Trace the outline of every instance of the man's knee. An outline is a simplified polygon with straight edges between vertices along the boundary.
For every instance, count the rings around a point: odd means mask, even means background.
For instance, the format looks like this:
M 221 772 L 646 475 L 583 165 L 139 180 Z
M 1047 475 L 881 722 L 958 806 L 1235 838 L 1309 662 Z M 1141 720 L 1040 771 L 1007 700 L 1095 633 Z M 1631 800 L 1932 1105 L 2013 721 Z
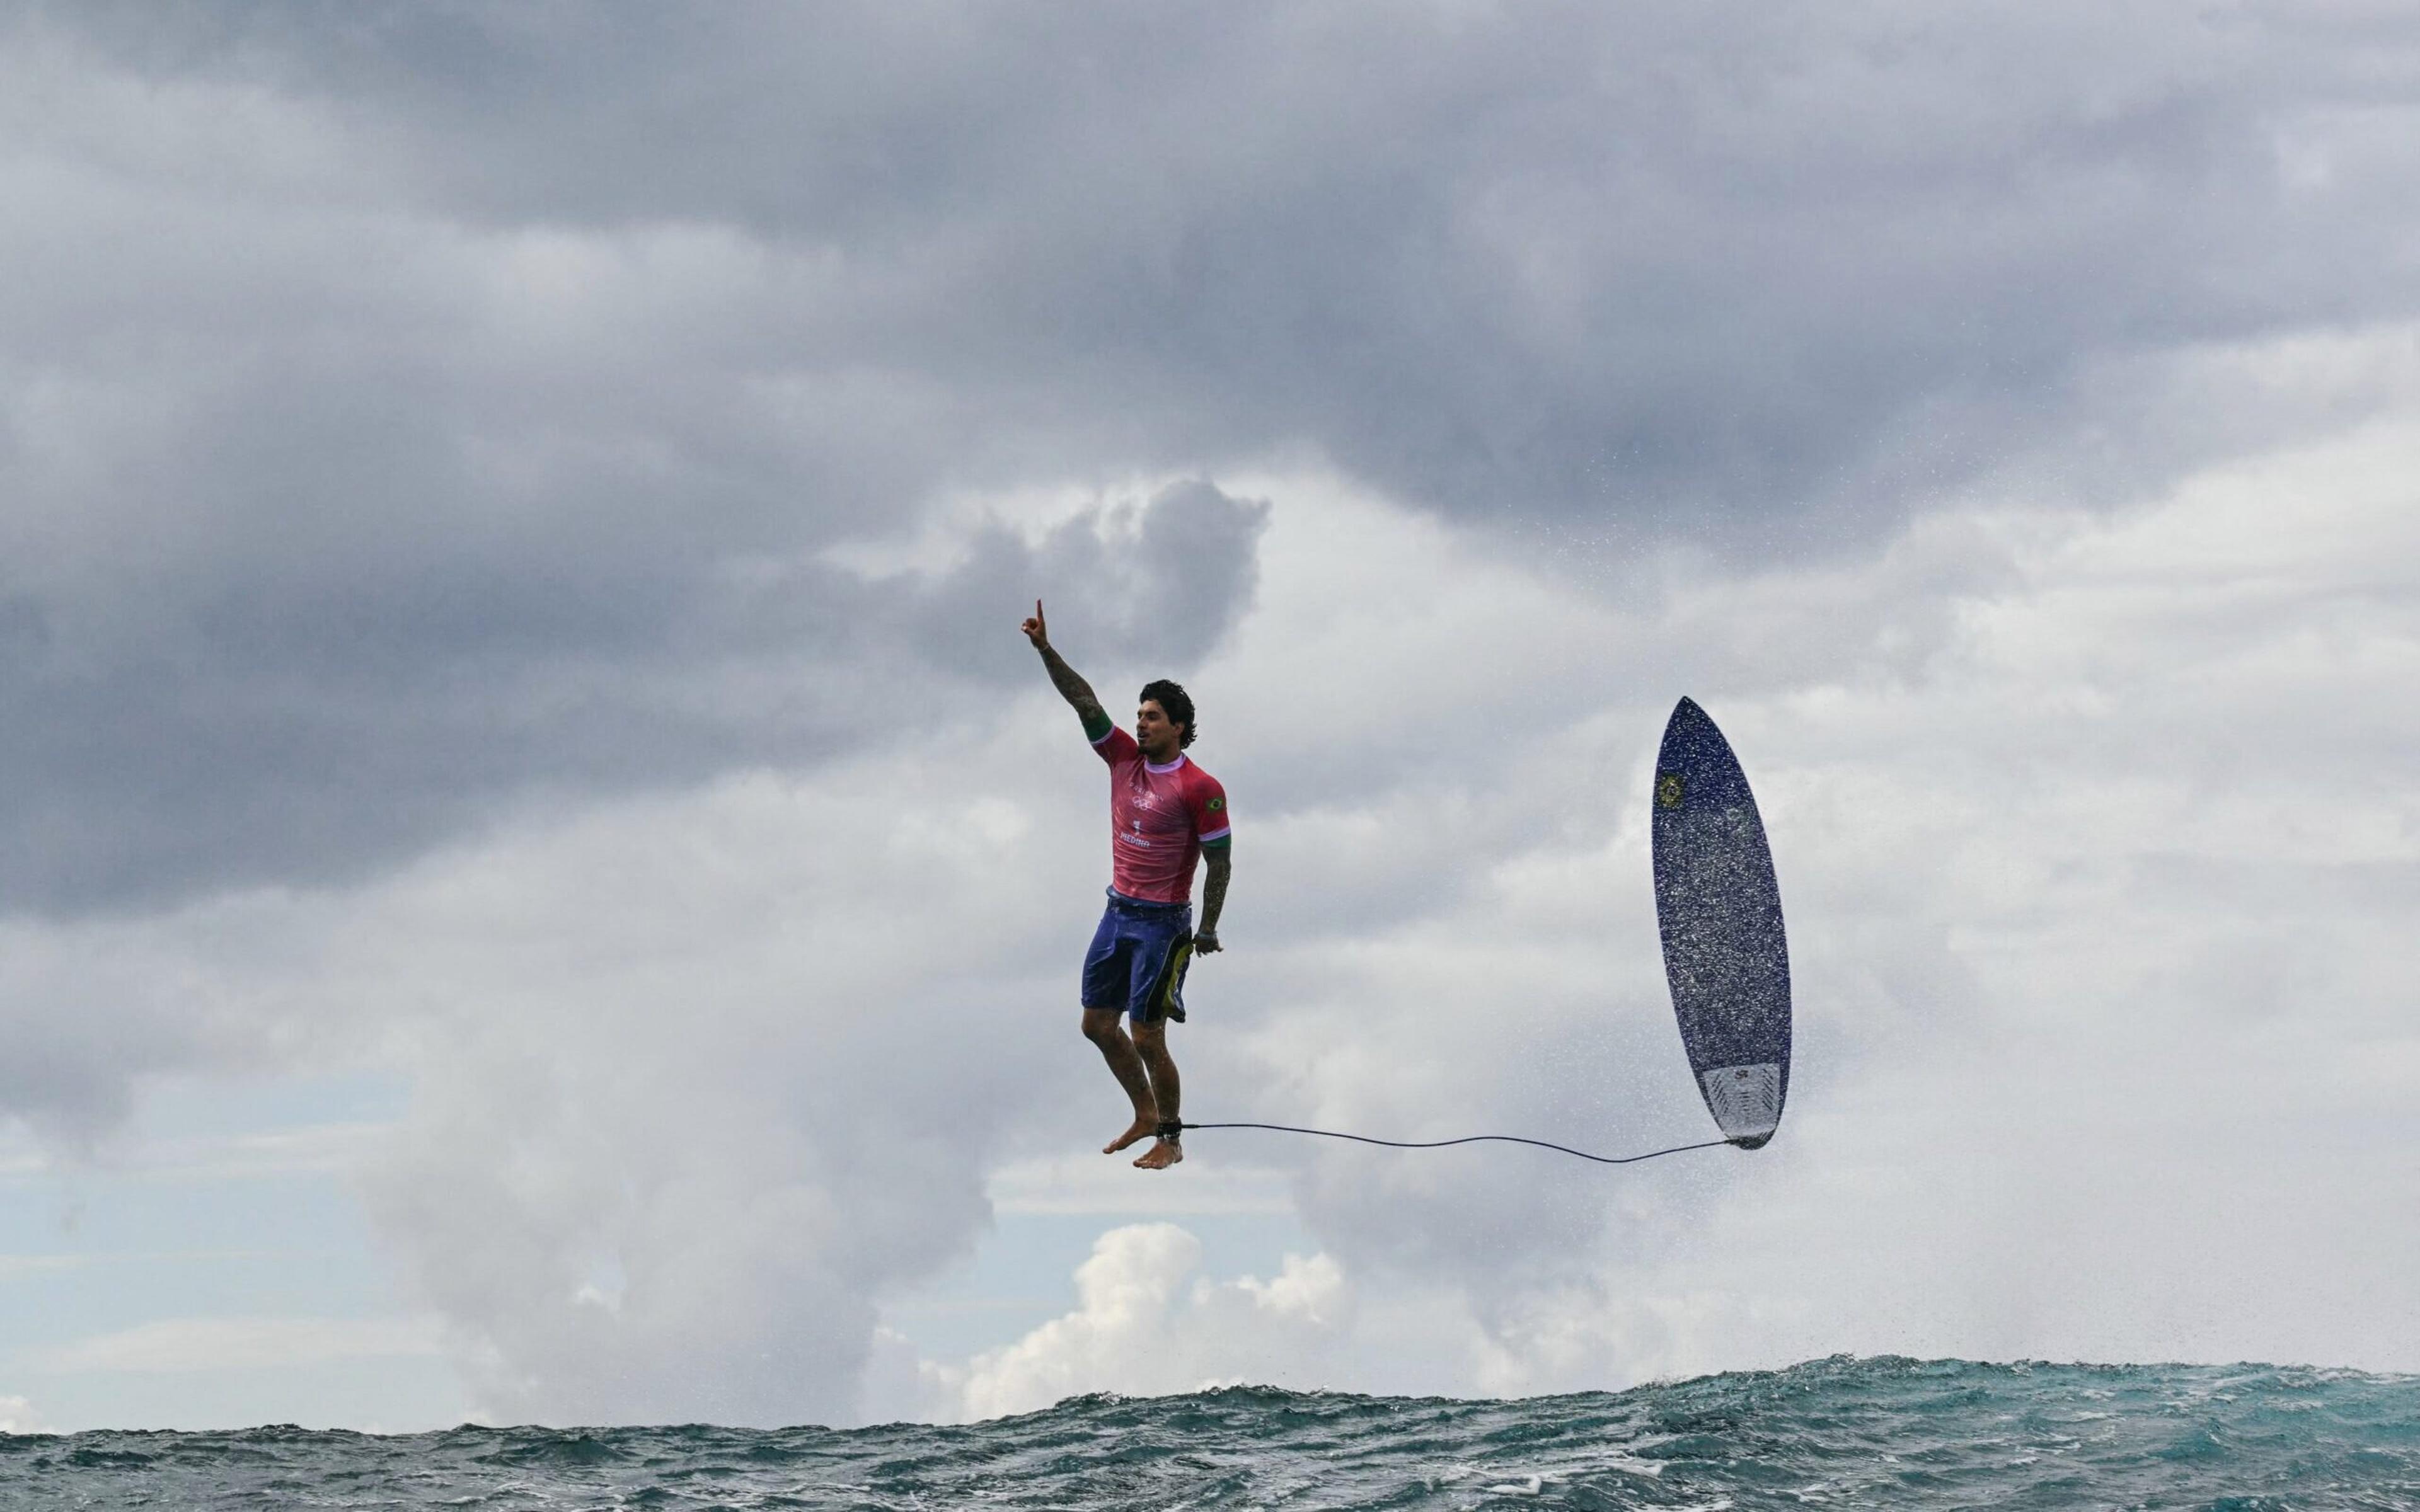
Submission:
M 1139 1051 L 1149 1056 L 1165 1055 L 1165 1024 L 1158 1022 L 1136 1025 L 1132 1032 L 1133 1041 Z
M 1116 1011 L 1086 1009 L 1082 1015 L 1081 1032 L 1087 1040 L 1106 1048 L 1124 1037 L 1121 1031 L 1119 1022 L 1120 1015 Z

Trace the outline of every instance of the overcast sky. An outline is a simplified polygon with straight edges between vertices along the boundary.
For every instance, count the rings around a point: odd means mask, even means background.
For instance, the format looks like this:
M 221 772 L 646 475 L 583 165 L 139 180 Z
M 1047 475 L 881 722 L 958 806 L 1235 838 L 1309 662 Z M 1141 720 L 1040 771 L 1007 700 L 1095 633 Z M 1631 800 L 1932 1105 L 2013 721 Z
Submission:
M 2247 1358 L 2420 1370 L 2409 1287 L 2420 1166 L 2420 27 L 2404 6 L 1432 5 L 878 7 L 248 4 L 0 6 L 0 1427 L 955 1418 L 1219 1381 L 1480 1395 L 1599 1387 L 1839 1351 L 2121 1360 Z M 1773 834 L 1798 985 L 1792 1105 L 1774 1144 L 1609 1170 L 1504 1146 L 1415 1154 L 1206 1132 L 1165 1178 L 1091 1155 L 1125 1112 L 1077 1023 L 1076 977 L 1106 875 L 1103 777 L 1016 628 L 1034 598 L 1114 713 L 1152 676 L 1186 680 L 1236 824 L 1234 894 L 1179 1032 L 1188 1113 L 1424 1137 L 1502 1131 L 1619 1152 L 1706 1137 L 1657 964 L 1646 853 L 1648 764 L 1672 702 L 1697 697 L 1740 750 Z

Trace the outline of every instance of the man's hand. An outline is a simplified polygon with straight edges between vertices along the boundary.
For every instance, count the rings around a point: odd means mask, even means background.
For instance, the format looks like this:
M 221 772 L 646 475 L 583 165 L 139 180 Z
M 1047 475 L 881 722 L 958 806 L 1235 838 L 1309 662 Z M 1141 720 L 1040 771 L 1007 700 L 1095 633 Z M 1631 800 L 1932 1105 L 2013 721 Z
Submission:
M 1193 942 L 1193 950 L 1196 955 L 1218 952 L 1221 949 L 1218 934 L 1214 930 L 1204 930 L 1196 933 Z
M 1042 602 L 1037 598 L 1034 615 L 1023 621 L 1021 628 L 1036 651 L 1047 651 L 1048 647 L 1046 623 L 1044 618 Z

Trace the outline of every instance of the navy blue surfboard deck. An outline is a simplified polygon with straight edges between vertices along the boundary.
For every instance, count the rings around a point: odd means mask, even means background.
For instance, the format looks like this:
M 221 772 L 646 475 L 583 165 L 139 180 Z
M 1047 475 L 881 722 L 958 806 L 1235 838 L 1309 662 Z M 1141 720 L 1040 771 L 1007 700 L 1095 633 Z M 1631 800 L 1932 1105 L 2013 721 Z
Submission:
M 1654 888 L 1665 968 L 1681 1035 L 1702 1095 L 1725 1139 L 1749 1150 L 1766 1144 L 1777 1127 L 1788 1088 L 1792 1042 L 1790 973 L 1778 889 L 1765 832 L 1744 772 L 1720 731 L 1698 704 L 1683 697 L 1668 722 L 1657 759 L 1652 805 L 1652 852 Z

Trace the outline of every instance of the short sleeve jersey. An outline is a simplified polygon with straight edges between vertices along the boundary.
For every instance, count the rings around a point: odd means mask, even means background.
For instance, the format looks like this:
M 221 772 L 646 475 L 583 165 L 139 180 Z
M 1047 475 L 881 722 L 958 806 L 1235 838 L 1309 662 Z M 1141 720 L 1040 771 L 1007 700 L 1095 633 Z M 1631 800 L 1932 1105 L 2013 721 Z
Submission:
M 1174 762 L 1163 766 L 1147 762 L 1130 733 L 1114 726 L 1093 745 L 1110 768 L 1113 889 L 1124 896 L 1149 902 L 1182 903 L 1189 902 L 1193 876 L 1202 845 L 1229 838 L 1230 825 L 1223 786 L 1180 752 Z

